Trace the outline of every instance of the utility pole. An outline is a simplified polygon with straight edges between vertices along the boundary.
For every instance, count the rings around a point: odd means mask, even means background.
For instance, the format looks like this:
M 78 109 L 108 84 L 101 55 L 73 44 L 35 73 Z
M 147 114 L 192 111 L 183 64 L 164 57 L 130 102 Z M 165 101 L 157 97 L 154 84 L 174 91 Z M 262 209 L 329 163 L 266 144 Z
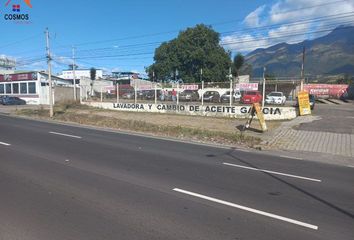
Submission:
M 233 96 L 232 89 L 232 70 L 230 66 L 229 70 L 229 74 L 230 88 L 230 99 L 229 97 L 230 104 L 230 108 L 232 105 L 232 100 Z
M 304 72 L 305 56 L 305 50 L 306 52 L 305 46 L 303 46 L 303 50 L 302 61 L 301 76 L 300 88 L 302 92 L 304 89 L 304 81 L 305 79 Z
M 262 97 L 262 109 L 264 108 L 265 102 L 265 85 L 266 79 L 265 77 L 266 67 L 264 67 L 263 72 L 263 84 L 262 88 L 263 86 Z
M 72 50 L 73 66 L 73 79 L 74 95 L 74 100 L 76 103 L 77 99 L 76 86 L 76 74 L 75 70 L 76 66 L 75 61 L 75 48 L 73 45 Z
M 49 99 L 50 113 L 50 117 L 52 118 L 54 114 L 53 105 L 53 97 L 52 80 L 52 75 L 51 62 L 52 58 L 51 57 L 49 40 L 50 36 L 49 35 L 49 31 L 47 27 L 45 32 L 46 38 L 46 50 L 47 54 L 46 59 L 47 57 L 48 73 L 49 91 Z

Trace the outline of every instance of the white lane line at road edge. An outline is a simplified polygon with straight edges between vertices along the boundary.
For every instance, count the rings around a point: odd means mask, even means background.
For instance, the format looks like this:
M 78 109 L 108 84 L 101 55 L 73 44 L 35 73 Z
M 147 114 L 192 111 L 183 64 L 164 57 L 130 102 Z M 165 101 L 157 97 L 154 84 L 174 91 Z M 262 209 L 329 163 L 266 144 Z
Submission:
M 174 191 L 185 194 L 203 199 L 217 203 L 240 209 L 246 211 L 261 215 L 272 218 L 291 223 L 297 225 L 316 230 L 318 230 L 318 226 L 317 226 L 303 222 L 285 217 L 274 214 L 259 210 L 240 205 L 225 201 L 211 197 L 192 192 L 177 188 L 174 188 L 173 191 Z
M 9 146 L 11 146 L 11 144 L 3 142 L 0 142 L 0 145 Z
M 235 167 L 251 170 L 264 172 L 273 174 L 285 176 L 290 177 L 306 180 L 317 182 L 322 182 L 322 180 L 311 178 L 295 175 L 289 174 L 278 172 L 262 169 L 255 168 L 239 165 L 229 163 L 225 163 L 224 161 L 223 165 L 225 165 Z
M 54 132 L 48 132 L 51 134 L 63 136 L 74 138 L 80 139 L 83 137 L 72 135 L 62 133 Z
M 354 165 L 348 165 L 349 168 L 354 168 Z
M 280 155 L 280 157 L 291 159 L 305 160 L 303 158 L 295 157 L 288 156 L 284 155 Z

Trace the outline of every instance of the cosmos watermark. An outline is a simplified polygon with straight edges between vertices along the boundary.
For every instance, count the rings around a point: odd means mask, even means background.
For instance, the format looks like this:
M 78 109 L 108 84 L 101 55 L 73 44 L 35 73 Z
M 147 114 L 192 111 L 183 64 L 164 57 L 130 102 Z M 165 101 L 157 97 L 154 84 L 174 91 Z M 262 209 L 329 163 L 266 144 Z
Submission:
M 11 0 L 7 0 L 5 4 L 5 14 L 3 14 L 3 19 L 6 21 L 18 24 L 29 24 L 31 23 L 30 18 L 29 9 L 33 9 L 32 8 L 31 0 L 22 0 L 24 1 L 16 0 L 17 1 Z M 21 6 L 21 3 L 25 3 L 23 4 Z

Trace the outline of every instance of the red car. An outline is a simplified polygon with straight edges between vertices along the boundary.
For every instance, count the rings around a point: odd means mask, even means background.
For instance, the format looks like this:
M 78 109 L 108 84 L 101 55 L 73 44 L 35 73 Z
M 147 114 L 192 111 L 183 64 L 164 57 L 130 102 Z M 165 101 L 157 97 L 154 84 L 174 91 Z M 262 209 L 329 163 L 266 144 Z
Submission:
M 260 103 L 262 102 L 262 96 L 260 92 L 258 91 L 245 91 L 241 99 L 241 103 L 247 104 Z

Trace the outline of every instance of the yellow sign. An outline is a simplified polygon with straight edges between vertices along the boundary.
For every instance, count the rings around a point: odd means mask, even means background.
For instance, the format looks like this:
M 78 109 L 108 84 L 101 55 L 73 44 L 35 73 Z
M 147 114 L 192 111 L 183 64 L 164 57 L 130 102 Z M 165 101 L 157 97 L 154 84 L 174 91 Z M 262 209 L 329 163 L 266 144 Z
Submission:
M 262 129 L 262 131 L 267 131 L 267 128 L 263 113 L 261 107 L 259 103 L 254 103 L 253 106 L 254 110 L 255 109 L 257 117 L 259 121 L 260 125 Z
M 298 93 L 298 98 L 299 112 L 301 116 L 306 115 L 310 115 L 311 113 L 311 109 L 310 105 L 309 94 L 307 92 L 303 91 Z

